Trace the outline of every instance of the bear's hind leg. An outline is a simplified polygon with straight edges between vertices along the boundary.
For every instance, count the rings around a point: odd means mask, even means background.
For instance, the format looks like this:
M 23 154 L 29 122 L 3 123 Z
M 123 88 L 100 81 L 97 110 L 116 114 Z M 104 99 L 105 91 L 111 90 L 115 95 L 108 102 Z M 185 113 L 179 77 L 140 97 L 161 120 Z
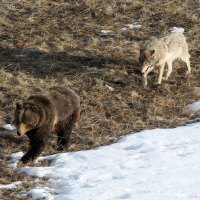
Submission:
M 60 150 L 64 150 L 65 147 L 66 149 L 70 141 L 70 135 L 66 133 L 68 132 L 65 131 L 65 127 L 64 125 L 60 125 L 58 129 L 57 130 L 57 139 L 58 149 Z
M 59 150 L 63 150 L 68 148 L 70 141 L 71 136 L 71 132 L 77 119 L 77 116 L 73 114 L 74 115 L 71 115 L 67 123 L 68 124 L 63 124 L 63 125 L 59 127 L 59 129 L 57 133 L 58 135 L 58 144 Z

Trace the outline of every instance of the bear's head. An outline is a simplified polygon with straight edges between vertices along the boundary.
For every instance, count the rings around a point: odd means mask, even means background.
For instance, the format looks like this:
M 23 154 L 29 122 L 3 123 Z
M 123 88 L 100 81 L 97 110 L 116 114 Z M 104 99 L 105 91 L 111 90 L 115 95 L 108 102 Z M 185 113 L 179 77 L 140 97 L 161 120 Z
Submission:
M 17 103 L 16 105 L 15 114 L 15 124 L 17 128 L 17 134 L 19 135 L 23 135 L 29 131 L 38 127 L 40 120 L 40 112 L 39 107 L 38 107 L 35 105 L 28 102 L 26 102 L 22 104 Z

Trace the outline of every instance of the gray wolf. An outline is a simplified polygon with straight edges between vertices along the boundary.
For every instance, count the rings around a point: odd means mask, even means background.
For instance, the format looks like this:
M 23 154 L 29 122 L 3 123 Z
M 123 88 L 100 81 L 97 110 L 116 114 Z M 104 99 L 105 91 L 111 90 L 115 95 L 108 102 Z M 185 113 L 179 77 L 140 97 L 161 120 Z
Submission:
M 162 80 L 163 79 L 167 80 L 169 77 L 172 71 L 172 66 L 173 62 L 177 59 L 180 59 L 186 63 L 187 67 L 187 74 L 191 73 L 190 62 L 190 56 L 188 50 L 188 45 L 185 37 L 183 33 L 179 33 L 173 32 L 164 37 L 159 39 L 155 38 L 152 38 L 144 43 L 140 48 L 140 54 L 139 61 L 141 65 L 141 71 L 143 75 L 143 84 L 145 89 L 147 86 L 147 77 L 150 72 L 156 67 L 159 67 L 159 75 L 158 79 L 157 84 L 161 84 Z M 168 69 L 164 79 L 163 76 L 165 65 L 167 62 Z

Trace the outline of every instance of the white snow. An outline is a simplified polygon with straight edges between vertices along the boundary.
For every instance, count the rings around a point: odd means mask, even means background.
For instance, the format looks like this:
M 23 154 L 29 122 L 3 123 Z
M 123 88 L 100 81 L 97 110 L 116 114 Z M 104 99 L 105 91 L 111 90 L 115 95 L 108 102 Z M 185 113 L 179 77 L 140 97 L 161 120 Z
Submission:
M 138 29 L 142 27 L 143 26 L 135 23 L 133 24 L 127 24 L 126 26 L 130 29 Z
M 126 28 L 121 28 L 122 31 L 126 31 L 128 29 Z
M 3 185 L 5 184 L 0 184 L 0 189 L 10 189 L 14 188 L 18 185 L 21 185 L 23 183 L 20 181 L 16 181 L 18 182 L 12 182 L 14 183 Z
M 15 130 L 16 128 L 14 125 L 10 124 L 6 124 L 2 126 L 4 129 L 11 131 Z
M 171 32 L 173 32 L 184 33 L 184 28 L 178 27 L 173 27 Z
M 125 26 L 127 27 L 121 28 L 122 31 L 126 31 L 128 29 L 139 29 L 143 26 L 142 25 L 135 23 L 131 24 L 127 24 Z
M 39 186 L 35 187 L 37 188 L 31 190 L 26 193 L 26 196 L 30 196 L 35 199 L 40 199 L 48 197 L 48 200 L 54 200 L 54 196 L 46 190 L 50 190 L 49 188 L 45 187 L 46 188 L 41 188 L 40 184 Z
M 110 34 L 114 32 L 111 30 L 101 30 L 101 33 L 106 34 Z
M 40 198 L 60 200 L 132 200 L 189 200 L 200 199 L 200 123 L 195 123 L 185 126 L 179 127 L 172 129 L 160 129 L 146 130 L 135 134 L 131 134 L 121 138 L 115 143 L 108 146 L 104 146 L 97 149 L 92 150 L 67 153 L 63 153 L 42 157 L 38 160 L 47 160 L 51 161 L 50 167 L 31 167 L 27 166 L 19 169 L 20 171 L 36 177 L 45 177 L 47 180 L 45 185 L 39 185 L 35 188 L 26 194 L 31 195 L 36 199 Z M 20 158 L 21 153 L 13 155 L 11 166 L 15 168 L 17 160 Z
M 200 101 L 196 101 L 198 102 L 195 102 L 189 105 L 188 107 L 193 110 L 196 111 L 200 111 Z

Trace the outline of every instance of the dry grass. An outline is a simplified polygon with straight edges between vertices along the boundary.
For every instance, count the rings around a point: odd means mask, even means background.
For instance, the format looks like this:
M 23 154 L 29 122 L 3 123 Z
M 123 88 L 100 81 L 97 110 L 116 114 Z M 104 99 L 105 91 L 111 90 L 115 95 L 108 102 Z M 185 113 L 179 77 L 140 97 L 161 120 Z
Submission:
M 200 18 L 199 1 L 154 1 L 150 3 L 146 1 L 99 0 L 69 1 L 58 0 L 54 1 L 48 0 L 28 1 L 22 0 L 15 3 L 7 3 L 10 1 L 2 1 L 0 9 L 0 124 L 12 122 L 14 108 L 16 101 L 21 101 L 31 94 L 44 90 L 49 86 L 62 85 L 67 85 L 76 91 L 81 97 L 81 104 L 82 108 L 80 121 L 73 132 L 73 137 L 69 150 L 72 151 L 91 148 L 112 142 L 118 137 L 128 132 L 159 127 L 172 127 L 186 123 L 190 119 L 197 118 L 197 114 L 187 109 L 186 105 L 200 98 L 200 68 L 199 59 L 200 53 L 199 26 Z M 156 72 L 150 76 L 150 88 L 144 91 L 141 81 L 141 77 L 138 71 L 139 42 L 151 36 L 164 35 L 173 26 L 184 27 L 186 36 L 190 47 L 192 70 L 192 76 L 185 78 L 186 67 L 181 67 L 183 63 L 176 63 L 170 80 L 157 88 L 153 86 L 154 80 L 157 76 Z M 13 133 L 0 131 L 1 142 L 0 146 L 1 150 L 0 158 L 2 162 L 0 173 L 0 183 L 8 183 L 12 181 L 20 180 L 24 181 L 28 178 L 22 175 L 18 175 L 7 167 L 6 160 L 12 152 L 21 151 L 27 148 L 26 138 L 20 139 Z M 121 30 L 126 24 L 135 23 L 142 24 L 142 28 L 125 31 Z M 32 187 L 32 179 L 28 177 L 29 184 L 17 188 L 11 193 L 16 195 L 24 188 Z M 46 148 L 45 154 L 55 153 L 54 144 Z M 8 191 L 1 191 L 0 200 L 7 195 L 10 199 Z M 114 31 L 109 35 L 105 35 L 100 31 L 104 29 Z M 113 92 L 107 86 L 115 88 Z

